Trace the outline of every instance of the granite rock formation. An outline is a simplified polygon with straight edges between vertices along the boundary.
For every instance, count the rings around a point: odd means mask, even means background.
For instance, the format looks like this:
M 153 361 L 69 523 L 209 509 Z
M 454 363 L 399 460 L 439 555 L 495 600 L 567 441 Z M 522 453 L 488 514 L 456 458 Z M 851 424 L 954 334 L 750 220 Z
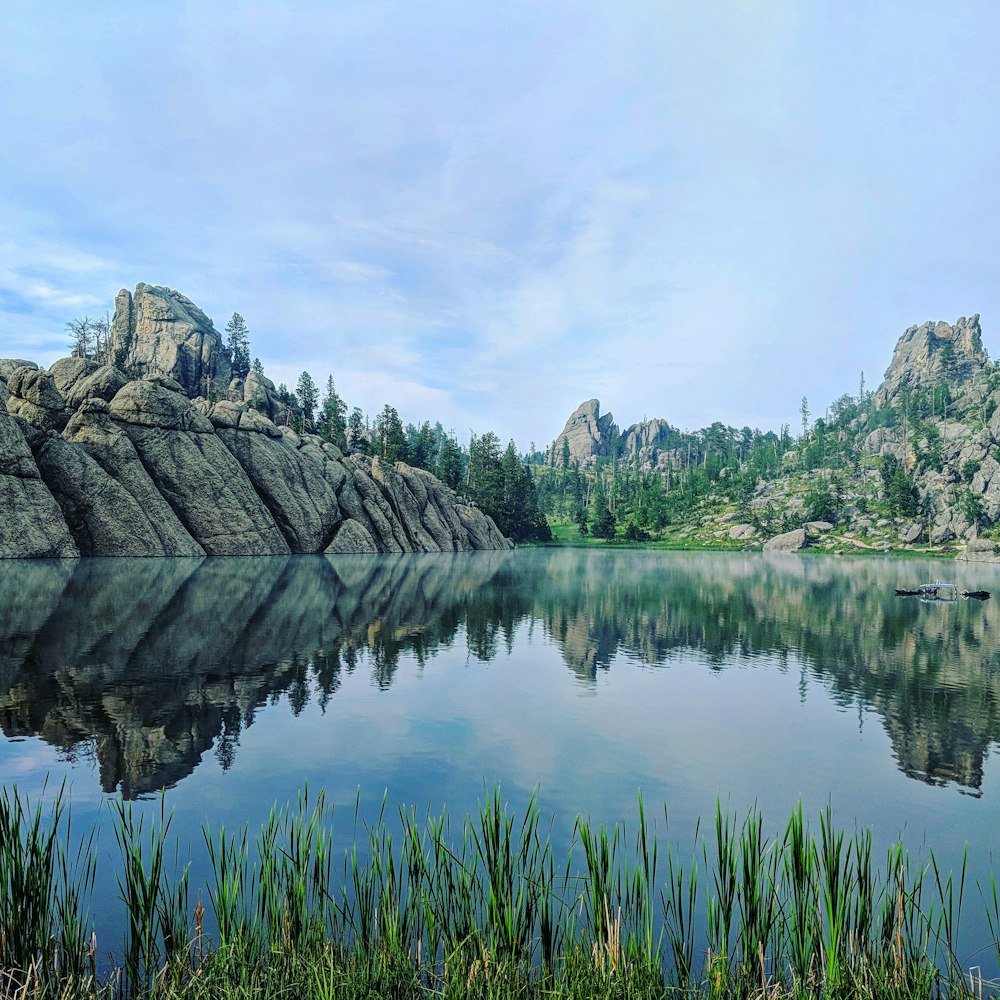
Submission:
M 617 433 L 617 428 L 610 413 L 601 416 L 598 399 L 591 399 L 582 403 L 568 418 L 563 429 L 557 436 L 554 443 L 557 460 L 562 453 L 563 441 L 568 441 L 570 460 L 583 466 L 589 464 L 594 458 L 608 454 L 612 432 Z
M 975 314 L 970 318 L 960 317 L 953 326 L 943 321 L 925 323 L 909 327 L 899 338 L 883 381 L 874 396 L 875 406 L 894 405 L 904 390 L 916 391 L 946 381 L 953 387 L 964 385 L 982 373 L 989 360 L 983 348 L 979 314 Z
M 213 386 L 224 390 L 230 382 L 231 365 L 221 337 L 211 320 L 187 297 L 169 288 L 138 283 L 133 294 L 123 288 L 117 295 L 111 329 L 112 347 L 124 370 L 139 376 L 152 372 L 172 376 L 191 397 L 210 394 Z
M 561 459 L 564 438 L 568 443 L 570 460 L 585 468 L 594 464 L 597 458 L 611 456 L 613 452 L 634 460 L 645 472 L 664 467 L 671 458 L 677 459 L 673 449 L 678 445 L 680 437 L 676 429 L 664 420 L 655 418 L 632 424 L 622 433 L 610 413 L 601 415 L 599 400 L 591 399 L 581 404 L 568 419 L 563 429 L 553 442 L 556 463 Z
M 140 284 L 134 295 L 119 293 L 111 343 L 135 376 L 130 379 L 116 367 L 76 358 L 61 359 L 48 371 L 21 360 L 0 360 L 0 499 L 5 514 L 0 524 L 0 559 L 88 555 L 177 556 L 369 552 L 430 552 L 509 548 L 491 518 L 426 472 L 359 456 L 346 456 L 322 438 L 278 426 L 267 414 L 281 415 L 271 382 L 252 373 L 246 380 L 229 380 L 229 361 L 211 321 L 189 300 L 172 290 Z M 205 389 L 220 401 L 190 396 Z

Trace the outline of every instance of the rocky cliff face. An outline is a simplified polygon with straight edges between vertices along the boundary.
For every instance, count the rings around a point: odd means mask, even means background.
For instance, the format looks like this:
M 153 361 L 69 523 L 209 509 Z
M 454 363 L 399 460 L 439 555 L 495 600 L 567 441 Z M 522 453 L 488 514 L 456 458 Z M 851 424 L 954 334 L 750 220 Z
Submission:
M 268 380 L 253 377 L 243 384 L 228 383 L 228 363 L 212 323 L 184 295 L 140 284 L 134 296 L 119 294 L 114 336 L 127 345 L 130 367 L 147 373 L 131 381 L 118 369 L 79 359 L 64 359 L 45 372 L 27 361 L 0 362 L 0 558 L 60 557 L 82 555 L 167 556 L 194 555 L 273 555 L 304 553 L 465 551 L 509 547 L 491 519 L 428 473 L 359 456 L 346 457 L 324 440 L 279 426 L 241 399 L 189 399 L 189 393 L 215 379 L 241 397 L 249 385 L 257 403 L 267 410 Z
M 943 321 L 925 323 L 909 327 L 899 338 L 892 359 L 874 399 L 876 406 L 895 405 L 904 390 L 915 391 L 948 382 L 952 387 L 961 387 L 983 373 L 990 360 L 982 345 L 979 315 L 975 314 L 971 318 L 961 317 L 953 326 Z

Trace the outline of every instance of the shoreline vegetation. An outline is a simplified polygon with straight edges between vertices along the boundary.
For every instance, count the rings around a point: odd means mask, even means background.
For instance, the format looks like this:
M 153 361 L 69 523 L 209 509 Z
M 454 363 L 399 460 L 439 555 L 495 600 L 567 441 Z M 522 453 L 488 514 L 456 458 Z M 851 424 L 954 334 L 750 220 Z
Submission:
M 556 548 L 589 548 L 619 550 L 638 549 L 643 550 L 728 552 L 733 553 L 761 553 L 764 539 L 753 542 L 716 537 L 712 538 L 683 535 L 677 532 L 649 537 L 630 537 L 625 529 L 617 529 L 614 538 L 600 538 L 580 531 L 578 526 L 570 521 L 553 519 L 549 521 L 552 538 L 547 542 L 529 541 L 519 543 L 519 547 Z M 964 551 L 953 545 L 904 544 L 880 546 L 855 543 L 846 545 L 837 535 L 825 538 L 815 531 L 799 553 L 860 556 L 888 556 L 914 558 L 940 558 L 953 559 Z
M 667 812 L 647 813 L 640 794 L 636 823 L 600 826 L 578 816 L 568 852 L 555 849 L 534 797 L 518 812 L 493 787 L 472 815 L 418 814 L 413 807 L 384 805 L 376 821 L 367 824 L 354 809 L 354 833 L 344 842 L 332 832 L 333 809 L 322 792 L 301 791 L 295 803 L 275 808 L 257 831 L 203 828 L 204 884 L 197 884 L 171 830 L 171 816 L 162 797 L 159 815 L 112 802 L 120 941 L 97 942 L 90 919 L 98 860 L 96 831 L 74 827 L 63 789 L 32 805 L 12 786 L 0 796 L 0 996 L 24 998 L 143 997 L 413 997 L 684 997 L 725 998 L 997 996 L 997 983 L 984 979 L 980 968 L 1000 959 L 1000 894 L 995 880 L 967 885 L 965 857 L 959 872 L 942 871 L 933 853 L 921 864 L 898 842 L 877 860 L 870 830 L 841 831 L 828 808 L 813 823 L 800 807 L 773 834 L 758 809 L 739 816 L 722 806 L 685 849 L 668 840 Z M 959 956 L 960 920 L 970 905 L 983 906 L 991 938 L 970 960 Z M 111 951 L 114 967 L 102 968 L 99 957 Z

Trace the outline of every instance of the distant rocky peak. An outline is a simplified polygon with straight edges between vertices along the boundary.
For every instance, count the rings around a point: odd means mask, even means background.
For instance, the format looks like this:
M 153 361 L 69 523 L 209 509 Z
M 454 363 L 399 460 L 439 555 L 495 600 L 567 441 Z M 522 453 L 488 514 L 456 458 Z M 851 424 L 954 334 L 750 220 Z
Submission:
M 557 436 L 554 442 L 557 460 L 561 454 L 564 439 L 568 441 L 570 460 L 585 465 L 597 457 L 608 454 L 610 438 L 617 430 L 611 414 L 600 415 L 600 402 L 596 399 L 591 399 L 584 402 L 570 415 L 563 429 Z
M 942 321 L 931 321 L 909 327 L 899 338 L 883 382 L 875 394 L 876 405 L 892 403 L 903 389 L 918 390 L 947 382 L 954 386 L 965 384 L 982 372 L 990 359 L 983 348 L 979 314 L 968 317 L 961 317 L 952 325 Z

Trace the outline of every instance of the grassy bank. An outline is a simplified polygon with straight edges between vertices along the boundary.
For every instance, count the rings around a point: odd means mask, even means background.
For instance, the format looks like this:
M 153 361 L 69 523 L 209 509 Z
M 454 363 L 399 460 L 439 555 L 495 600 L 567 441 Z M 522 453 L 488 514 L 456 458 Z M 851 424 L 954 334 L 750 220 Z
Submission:
M 331 809 L 321 794 L 275 811 L 258 831 L 203 830 L 208 877 L 196 886 L 171 834 L 169 814 L 139 816 L 126 804 L 114 805 L 120 942 L 96 942 L 89 927 L 96 859 L 94 834 L 72 829 L 61 796 L 50 807 L 29 807 L 14 789 L 0 796 L 0 993 L 20 997 L 377 997 L 918 997 L 993 994 L 993 989 L 961 966 L 956 951 L 963 904 L 969 892 L 965 875 L 914 864 L 901 843 L 876 861 L 870 833 L 838 831 L 827 811 L 812 825 L 799 810 L 771 836 L 757 811 L 739 818 L 719 808 L 710 831 L 682 855 L 665 837 L 666 813 L 653 822 L 640 804 L 635 829 L 596 827 L 580 817 L 567 855 L 557 857 L 535 804 L 515 816 L 495 789 L 472 816 L 423 816 L 403 807 L 369 826 L 357 822 L 346 843 L 334 843 Z M 991 962 L 1000 948 L 1000 896 L 994 881 L 976 890 L 974 904 L 986 907 Z M 114 969 L 102 970 L 97 956 L 114 951 Z
M 553 539 L 546 543 L 524 543 L 549 547 L 566 546 L 570 547 L 658 549 L 671 550 L 738 551 L 748 549 L 747 545 L 727 540 L 717 539 L 710 540 L 684 537 L 675 533 L 638 541 L 628 539 L 620 525 L 616 530 L 616 534 L 613 540 L 600 539 L 588 534 L 582 534 L 575 523 L 552 520 L 549 524 Z
M 722 531 L 699 533 L 684 529 L 666 529 L 662 535 L 639 541 L 629 540 L 620 525 L 613 540 L 599 539 L 581 532 L 576 524 L 563 520 L 551 520 L 550 525 L 552 540 L 546 543 L 521 543 L 530 546 L 555 547 L 673 550 L 678 551 L 761 551 L 764 539 L 760 537 L 745 541 L 730 539 Z M 908 556 L 920 558 L 953 558 L 962 550 L 952 545 L 933 546 L 927 545 L 911 545 L 883 540 L 883 544 L 869 544 L 850 536 L 843 536 L 836 533 L 825 536 L 813 531 L 805 551 L 814 554 L 864 556 Z

